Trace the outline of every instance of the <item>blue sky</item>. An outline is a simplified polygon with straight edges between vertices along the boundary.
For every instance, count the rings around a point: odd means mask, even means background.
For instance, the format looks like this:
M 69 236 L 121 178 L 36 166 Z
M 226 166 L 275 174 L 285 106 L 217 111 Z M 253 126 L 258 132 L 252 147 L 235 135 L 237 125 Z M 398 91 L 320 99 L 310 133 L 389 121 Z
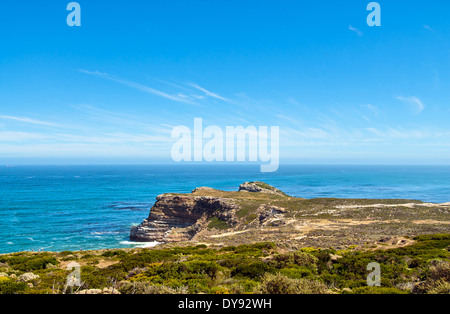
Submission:
M 377 1 L 381 6 L 381 27 L 369 27 L 366 22 L 368 1 L 250 1 L 219 0 L 149 1 L 78 1 L 81 6 L 81 27 L 67 27 L 67 1 L 0 1 L 0 163 L 138 163 L 171 162 L 172 128 L 178 125 L 193 127 L 194 117 L 201 117 L 205 126 L 280 126 L 280 157 L 282 163 L 375 164 L 450 164 L 450 4 L 447 0 L 417 1 Z

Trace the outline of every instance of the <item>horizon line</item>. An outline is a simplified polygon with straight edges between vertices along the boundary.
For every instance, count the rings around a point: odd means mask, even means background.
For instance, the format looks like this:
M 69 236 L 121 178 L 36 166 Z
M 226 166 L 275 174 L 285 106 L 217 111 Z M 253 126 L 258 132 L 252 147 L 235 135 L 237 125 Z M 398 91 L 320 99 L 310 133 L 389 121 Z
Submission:
M 217 162 L 215 163 L 198 162 L 180 163 L 154 162 L 156 163 L 101 163 L 103 164 L 97 163 L 21 163 L 17 164 L 11 163 L 1 163 L 0 167 L 32 166 L 106 166 L 213 166 L 258 166 L 262 163 L 257 162 L 253 163 L 224 162 L 222 163 Z M 450 166 L 450 164 L 423 164 L 419 163 L 409 164 L 383 163 L 361 164 L 363 163 L 285 163 L 279 165 L 282 166 L 397 166 Z

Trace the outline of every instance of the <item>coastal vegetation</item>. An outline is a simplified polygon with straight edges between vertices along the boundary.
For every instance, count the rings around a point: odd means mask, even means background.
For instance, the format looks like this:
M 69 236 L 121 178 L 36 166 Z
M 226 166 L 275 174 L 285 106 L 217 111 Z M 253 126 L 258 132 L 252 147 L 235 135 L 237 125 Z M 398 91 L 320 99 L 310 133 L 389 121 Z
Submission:
M 345 249 L 327 248 L 306 248 L 290 249 L 272 242 L 264 242 L 232 246 L 172 244 L 151 248 L 66 252 L 25 252 L 0 255 L 0 294 L 7 294 L 111 293 L 134 294 L 176 294 L 193 293 L 222 294 L 291 294 L 352 293 L 357 294 L 374 293 L 403 294 L 450 293 L 450 234 L 436 234 L 415 236 L 407 246 L 364 249 L 351 246 Z M 381 287 L 368 287 L 366 280 L 368 273 L 366 267 L 371 261 L 381 265 Z M 66 286 L 71 269 L 66 266 L 73 261 L 80 265 L 81 284 L 71 289 Z

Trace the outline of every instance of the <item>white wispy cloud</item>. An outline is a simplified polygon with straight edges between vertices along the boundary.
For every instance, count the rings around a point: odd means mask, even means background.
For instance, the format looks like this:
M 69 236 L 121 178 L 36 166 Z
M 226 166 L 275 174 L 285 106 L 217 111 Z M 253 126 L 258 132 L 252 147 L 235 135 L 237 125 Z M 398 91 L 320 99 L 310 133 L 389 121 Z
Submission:
M 111 158 L 165 158 L 168 153 L 170 156 L 170 147 L 168 147 L 166 142 L 154 143 L 128 143 L 125 145 L 121 144 L 119 150 L 117 143 L 96 143 L 74 142 L 56 143 L 40 142 L 24 145 L 20 145 L 0 142 L 0 150 L 4 154 L 26 157 L 33 156 L 33 157 L 58 158 L 74 158 L 79 157 L 86 158 L 87 155 L 91 158 L 101 158 L 104 160 Z
M 4 115 L 0 115 L 0 118 L 3 119 L 11 120 L 20 122 L 25 123 L 38 125 L 56 127 L 61 127 L 62 125 L 50 122 L 39 120 L 34 119 L 26 117 L 21 117 Z
M 171 140 L 170 132 L 166 132 L 166 134 L 161 134 L 153 135 L 141 133 L 109 132 L 100 133 L 92 131 L 90 134 L 79 134 L 57 133 L 46 134 L 26 132 L 6 131 L 0 131 L 0 143 L 10 142 L 14 143 L 25 142 L 32 142 L 41 144 L 50 142 L 54 145 L 61 145 L 70 143 L 87 144 L 128 144 L 132 145 L 133 143 L 164 144 Z
M 89 144 L 87 143 L 110 144 L 121 144 L 144 143 L 166 143 L 171 140 L 170 133 L 166 136 L 157 136 L 145 134 L 126 133 L 121 132 L 117 132 L 113 133 L 105 133 L 100 135 L 94 136 L 84 135 L 62 134 L 55 134 L 53 139 L 62 142 L 71 142 L 82 143 Z
M 424 26 L 423 24 L 424 29 L 428 30 L 429 31 L 434 33 L 435 32 L 429 25 L 425 24 Z
M 79 69 L 80 72 L 100 78 L 113 81 L 130 87 L 143 92 L 161 97 L 178 102 L 180 102 L 198 106 L 204 106 L 205 101 L 209 98 L 212 98 L 233 104 L 234 102 L 231 100 L 207 89 L 195 83 L 182 83 L 184 84 L 170 82 L 159 79 L 153 79 L 173 89 L 174 88 L 179 90 L 172 93 L 168 93 L 158 89 L 132 81 L 115 76 L 110 74 L 97 71 L 91 71 L 83 69 Z M 198 93 L 200 90 L 203 94 Z
M 26 132 L 4 131 L 5 132 L 0 132 L 0 142 L 13 142 L 15 143 L 25 141 L 39 141 L 44 140 L 48 138 L 48 136 L 43 134 Z
M 298 139 L 315 140 L 321 139 L 322 140 L 328 139 L 330 138 L 330 134 L 326 131 L 321 128 L 309 127 L 305 128 L 298 129 L 290 128 L 283 128 L 281 129 L 281 133 L 287 135 L 285 136 L 294 137 L 298 140 Z
M 368 109 L 376 116 L 378 116 L 380 109 L 376 106 L 369 104 L 365 104 L 367 105 L 361 105 L 364 107 Z
M 434 140 L 442 138 L 447 138 L 450 136 L 450 132 L 446 130 L 442 130 L 429 128 L 412 129 L 398 128 L 389 127 L 379 128 L 375 128 L 371 127 L 366 129 L 370 134 L 375 135 L 378 139 L 383 141 L 392 140 Z
M 135 132 L 147 132 L 153 134 L 169 134 L 169 138 L 171 131 L 163 124 L 153 123 L 149 123 L 145 115 L 139 116 L 122 112 L 115 112 L 86 104 L 82 104 L 78 105 L 71 105 L 82 113 L 85 120 L 94 120 L 101 123 L 94 126 L 95 131 L 101 127 L 108 130 L 115 129 L 126 130 L 131 130 Z M 82 129 L 86 132 L 90 132 L 94 129 L 88 125 Z M 82 128 L 78 128 L 80 131 Z
M 350 24 L 348 30 L 349 28 L 349 30 L 354 32 L 359 36 L 363 36 L 363 34 L 359 29 L 354 27 L 351 25 Z
M 150 87 L 139 83 L 128 80 L 122 79 L 116 76 L 111 75 L 107 73 L 103 73 L 98 71 L 91 71 L 80 69 L 79 71 L 83 73 L 105 79 L 113 81 L 130 87 L 143 92 L 159 96 L 168 99 L 178 102 L 187 103 L 193 105 L 200 105 L 194 102 L 193 101 L 177 95 L 172 95 L 156 89 Z
M 192 83 L 188 84 L 192 87 L 197 89 L 203 92 L 208 96 L 221 100 L 225 101 L 229 101 L 227 99 L 215 93 L 211 92 L 200 86 L 196 84 Z
M 282 121 L 280 122 L 284 123 L 286 122 L 292 125 L 297 126 L 301 126 L 301 124 L 298 119 L 295 118 L 291 116 L 284 114 L 275 114 L 275 117 Z
M 205 96 L 201 95 L 191 95 L 191 97 L 202 100 L 205 99 Z
M 413 96 L 405 97 L 401 96 L 397 96 L 396 99 L 406 104 L 410 105 L 413 110 L 416 114 L 420 114 L 425 108 L 425 106 L 422 101 L 418 98 Z

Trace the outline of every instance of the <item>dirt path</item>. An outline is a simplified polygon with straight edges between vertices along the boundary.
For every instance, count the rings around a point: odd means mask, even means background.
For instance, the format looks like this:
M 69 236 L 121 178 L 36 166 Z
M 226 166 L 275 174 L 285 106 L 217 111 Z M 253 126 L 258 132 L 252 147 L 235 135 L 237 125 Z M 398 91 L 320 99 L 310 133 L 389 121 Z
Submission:
M 418 207 L 430 207 L 443 206 L 447 207 L 450 206 L 450 203 L 443 203 L 439 204 L 435 203 L 405 203 L 401 204 L 380 204 L 360 205 L 339 205 L 334 208 L 341 209 L 352 209 L 363 208 L 384 207 L 407 207 L 411 208 Z

